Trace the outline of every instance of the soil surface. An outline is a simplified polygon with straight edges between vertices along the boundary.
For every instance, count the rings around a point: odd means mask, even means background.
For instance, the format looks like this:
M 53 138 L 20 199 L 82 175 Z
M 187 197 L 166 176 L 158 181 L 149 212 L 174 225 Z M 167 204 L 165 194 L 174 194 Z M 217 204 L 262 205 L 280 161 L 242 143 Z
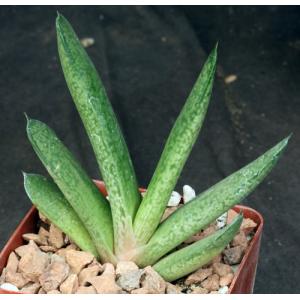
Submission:
M 147 186 L 155 167 L 170 129 L 184 102 L 210 49 L 219 41 L 219 63 L 213 98 L 202 131 L 178 183 L 178 187 L 188 183 L 200 192 L 249 162 L 290 133 L 294 133 L 287 150 L 277 166 L 260 187 L 242 203 L 259 210 L 264 216 L 266 223 L 255 289 L 256 293 L 300 293 L 298 281 L 300 274 L 299 238 L 300 230 L 297 222 L 299 218 L 300 160 L 299 152 L 300 78 L 300 9 L 295 7 L 160 7 L 0 7 L 0 63 L 1 67 L 0 84 L 0 134 L 1 138 L 0 201 L 0 249 L 31 205 L 22 187 L 22 171 L 46 173 L 30 146 L 25 133 L 25 119 L 23 112 L 50 125 L 75 154 L 92 177 L 99 178 L 94 158 L 84 131 L 67 89 L 58 60 L 54 23 L 57 9 L 71 21 L 81 38 L 93 38 L 94 42 L 87 50 L 101 74 L 114 108 L 117 113 L 133 159 L 140 185 Z
M 115 267 L 110 263 L 101 264 L 91 253 L 80 250 L 76 244 L 46 217 L 39 213 L 40 218 L 37 223 L 37 231 L 33 233 L 26 233 L 22 235 L 24 243 L 9 253 L 6 265 L 0 273 L 0 289 L 36 294 L 72 294 L 76 293 L 83 294 L 117 294 L 121 293 L 140 294 L 170 294 L 191 293 L 195 294 L 228 293 L 232 282 L 243 258 L 246 254 L 258 224 L 248 218 L 244 218 L 239 230 L 231 241 L 222 252 L 193 272 L 171 283 L 164 280 L 152 265 L 141 269 L 133 261 L 119 261 Z M 208 226 L 179 245 L 176 249 L 182 249 L 215 233 L 231 223 L 237 217 L 238 213 L 231 209 Z M 167 207 L 162 220 L 168 217 L 184 204 Z

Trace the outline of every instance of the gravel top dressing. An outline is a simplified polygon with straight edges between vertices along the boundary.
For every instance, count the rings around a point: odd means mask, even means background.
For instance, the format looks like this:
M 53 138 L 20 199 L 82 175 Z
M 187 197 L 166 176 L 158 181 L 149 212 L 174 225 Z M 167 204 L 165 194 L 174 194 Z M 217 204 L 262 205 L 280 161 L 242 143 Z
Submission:
M 239 231 L 228 246 L 210 262 L 189 275 L 170 283 L 166 281 L 150 266 L 140 268 L 132 261 L 120 261 L 115 267 L 110 263 L 101 264 L 92 254 L 81 250 L 59 229 L 44 216 L 40 214 L 37 233 L 27 233 L 23 235 L 24 245 L 17 248 L 10 254 L 7 264 L 0 277 L 0 287 L 7 290 L 29 293 L 51 294 L 55 293 L 78 294 L 128 293 L 137 294 L 157 294 L 192 293 L 196 294 L 219 293 L 227 293 L 231 282 L 253 235 L 257 224 L 250 219 L 244 219 Z M 200 240 L 219 230 L 233 221 L 237 214 L 234 210 L 230 210 L 206 228 L 190 238 L 180 245 L 178 249 L 183 248 L 192 243 Z M 163 216 L 162 221 L 180 207 L 191 200 L 194 193 L 191 187 L 185 185 L 182 202 L 180 198 L 174 205 L 174 195 L 180 194 L 174 191 Z

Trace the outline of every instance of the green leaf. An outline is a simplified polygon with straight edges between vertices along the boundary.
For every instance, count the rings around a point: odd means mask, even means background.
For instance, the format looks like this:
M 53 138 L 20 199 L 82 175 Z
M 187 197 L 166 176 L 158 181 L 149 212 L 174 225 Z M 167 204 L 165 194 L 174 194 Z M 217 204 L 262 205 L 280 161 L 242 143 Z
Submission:
M 117 255 L 130 251 L 135 243 L 132 226 L 133 220 L 140 202 L 140 195 L 138 192 L 138 187 L 132 163 L 127 147 L 116 118 L 100 78 L 94 66 L 69 23 L 62 15 L 58 15 L 56 22 L 58 49 L 61 63 L 66 81 L 91 143 L 102 175 L 109 195 L 114 227 L 115 251 Z
M 146 246 L 141 252 L 136 260 L 139 266 L 152 265 L 161 257 L 190 237 L 198 232 L 213 221 L 220 215 L 239 202 L 252 192 L 271 170 L 274 166 L 287 145 L 289 137 L 287 137 L 254 161 L 221 181 L 205 191 L 176 211 L 160 225 L 155 233 Z
M 49 220 L 71 238 L 71 240 L 83 250 L 91 253 L 98 258 L 99 256 L 91 238 L 78 216 L 63 195 L 54 182 L 38 174 L 29 174 L 23 173 L 24 177 L 24 186 L 27 194 L 31 201 L 42 214 L 46 216 Z
M 134 231 L 140 245 L 146 244 L 158 226 L 169 199 L 184 165 L 191 151 L 202 126 L 205 116 L 210 98 L 213 84 L 214 75 L 216 67 L 217 51 L 217 45 L 208 58 L 180 114 L 175 123 L 169 136 L 158 164 L 138 211 L 134 223 Z
M 111 214 L 109 204 L 67 148 L 63 144 L 51 129 L 45 124 L 37 120 L 27 119 L 27 135 L 35 151 L 47 170 L 83 223 L 91 236 L 100 256 L 103 261 L 115 262 L 113 251 L 113 238 Z
M 193 272 L 209 262 L 225 248 L 237 233 L 239 229 L 243 219 L 242 215 L 238 215 L 231 224 L 209 236 L 169 255 L 164 258 L 154 265 L 153 267 L 165 280 L 170 282 L 180 278 Z

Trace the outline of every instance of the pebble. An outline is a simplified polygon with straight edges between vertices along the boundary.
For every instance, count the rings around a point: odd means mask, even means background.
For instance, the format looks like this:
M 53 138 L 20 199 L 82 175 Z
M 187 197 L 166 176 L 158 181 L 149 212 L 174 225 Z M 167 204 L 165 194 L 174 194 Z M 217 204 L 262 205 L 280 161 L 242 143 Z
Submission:
M 228 273 L 228 274 L 220 278 L 220 282 L 219 283 L 221 287 L 228 286 L 232 281 L 234 277 L 234 274 L 232 273 Z
M 232 265 L 240 263 L 242 259 L 244 251 L 244 248 L 241 246 L 235 246 L 237 247 L 228 248 L 230 249 L 225 249 L 223 252 L 224 256 L 224 260 L 227 264 Z
M 121 275 L 120 276 L 117 280 L 117 284 L 124 290 L 129 292 L 135 289 L 139 288 L 140 284 L 140 279 L 143 271 L 138 269 L 136 270 L 128 271 L 128 272 Z
M 30 280 L 24 277 L 22 274 L 18 273 L 6 272 L 5 280 L 9 283 L 10 283 L 16 286 L 16 287 L 20 289 L 24 287 Z
M 213 269 L 214 273 L 218 274 L 221 277 L 226 275 L 233 272 L 232 271 L 232 270 L 230 266 L 226 264 L 220 263 L 214 263 L 212 267 L 213 267 Z
M 10 283 L 5 283 L 1 284 L 0 288 L 3 289 L 10 291 L 14 291 L 17 292 L 19 291 L 18 287 L 17 287 L 14 285 Z
M 34 241 L 37 245 L 48 245 L 47 239 L 38 235 L 39 234 L 29 233 L 25 233 L 27 234 L 23 234 L 22 236 L 25 241 L 30 241 L 30 240 Z
M 185 205 L 187 203 L 196 197 L 196 193 L 194 189 L 190 186 L 188 185 L 184 185 L 183 188 L 183 201 Z
M 229 289 L 228 286 L 222 286 L 218 291 L 219 294 L 227 294 Z
M 209 291 L 214 291 L 219 289 L 219 276 L 216 274 L 212 274 L 214 275 L 211 275 L 206 279 L 202 282 L 201 281 L 201 286 Z
M 148 266 L 144 268 L 142 276 L 141 281 L 142 288 L 146 289 L 150 294 L 164 294 L 165 292 L 166 287 L 166 283 L 162 277 L 150 266 Z
M 224 81 L 226 84 L 230 84 L 237 80 L 237 75 L 233 74 L 226 76 L 224 80 Z
M 87 284 L 85 283 L 89 283 L 90 279 L 91 279 L 94 277 L 98 276 L 101 271 L 102 273 L 102 268 L 98 265 L 95 265 L 85 268 L 80 272 L 78 277 L 79 281 L 79 285 L 83 286 Z
M 240 231 L 233 239 L 231 243 L 233 247 L 234 246 L 241 246 L 245 249 L 247 248 L 248 244 L 248 240 L 246 235 L 244 231 Z
M 71 274 L 60 286 L 60 292 L 64 294 L 72 294 L 76 292 L 78 288 L 78 278 L 76 274 Z
M 22 257 L 27 253 L 33 251 L 38 251 L 39 249 L 39 248 L 34 241 L 30 240 L 29 243 L 30 244 L 19 246 L 19 247 L 15 249 L 15 253 L 16 252 L 18 256 Z
M 56 247 L 45 245 L 47 246 L 40 246 L 40 249 L 44 252 L 54 252 L 52 253 L 56 252 L 57 248 Z
M 49 232 L 49 236 L 48 240 L 50 245 L 54 247 L 59 249 L 60 248 L 64 246 L 64 237 L 62 231 L 54 225 L 52 224 L 51 223 Z
M 134 262 L 130 261 L 121 261 L 117 263 L 116 270 L 116 274 L 117 276 L 121 276 L 131 271 L 135 271 L 139 269 L 138 267 Z
M 39 278 L 40 283 L 43 289 L 47 292 L 54 290 L 57 290 L 60 284 L 68 277 L 70 268 L 69 265 L 62 261 L 53 261 L 49 266 L 48 268 Z
M 68 250 L 65 254 L 66 260 L 69 265 L 73 273 L 77 274 L 87 265 L 92 262 L 92 261 L 94 257 L 93 255 L 87 252 L 83 251 L 79 251 L 71 249 L 72 250 Z
M 48 239 L 49 235 L 49 231 L 45 229 L 45 228 L 41 226 L 38 232 L 38 235 L 43 239 Z
M 124 290 L 129 292 L 132 290 L 139 288 L 140 284 L 140 279 L 142 274 L 142 270 L 139 270 L 138 266 L 133 262 L 129 261 L 120 261 L 117 265 L 116 270 L 117 280 L 117 284 Z
M 251 233 L 257 226 L 257 225 L 253 220 L 249 218 L 244 218 L 240 228 L 241 232 L 242 231 L 247 235 Z
M 11 252 L 8 258 L 7 264 L 6 267 L 6 271 L 9 272 L 16 273 L 18 268 L 19 262 L 17 255 L 16 256 L 15 252 Z
M 90 281 L 90 282 L 99 294 L 117 294 L 121 293 L 121 287 L 118 286 L 115 281 L 115 272 L 114 267 L 111 263 L 107 263 L 103 265 L 104 267 L 104 272 L 99 276 L 93 277 Z
M 181 195 L 178 192 L 174 191 L 173 191 L 167 205 L 169 207 L 175 207 L 179 205 L 181 199 Z
M 181 294 L 181 288 L 178 286 L 172 284 L 168 282 L 166 282 L 166 294 Z
M 40 287 L 40 284 L 38 283 L 31 283 L 33 282 L 26 284 L 21 290 L 21 292 L 31 294 L 35 294 L 39 291 Z
M 212 275 L 213 271 L 213 269 L 211 268 L 207 268 L 203 269 L 201 268 L 192 274 L 188 276 L 185 282 L 186 285 L 190 285 L 196 283 L 201 282 L 207 278 L 208 276 Z
M 221 215 L 221 216 L 217 218 L 216 223 L 217 223 L 217 227 L 220 229 L 226 226 L 227 220 L 227 215 L 228 213 L 227 212 Z
M 86 48 L 90 47 L 95 44 L 95 42 L 94 38 L 90 37 L 85 37 L 87 38 L 82 38 L 80 41 L 84 48 Z
M 47 254 L 39 250 L 28 251 L 25 255 L 22 256 L 20 260 L 18 269 L 24 276 L 26 278 L 34 282 L 38 281 L 39 276 L 43 274 L 48 266 L 49 262 L 49 258 Z

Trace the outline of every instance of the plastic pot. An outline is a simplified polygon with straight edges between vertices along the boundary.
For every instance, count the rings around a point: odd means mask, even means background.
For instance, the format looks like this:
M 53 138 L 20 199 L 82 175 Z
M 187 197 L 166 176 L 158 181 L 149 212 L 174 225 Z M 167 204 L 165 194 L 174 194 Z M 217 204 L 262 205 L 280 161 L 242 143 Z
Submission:
M 258 224 L 255 234 L 249 245 L 229 288 L 229 293 L 252 293 L 254 285 L 261 239 L 263 226 L 263 219 L 260 213 L 251 208 L 237 204 L 233 209 L 238 212 L 243 211 L 244 218 L 250 218 Z M 6 266 L 7 260 L 11 252 L 18 247 L 24 244 L 22 237 L 22 235 L 26 233 L 37 232 L 38 213 L 35 207 L 32 207 L 27 213 L 14 232 L 4 247 L 0 254 L 0 275 L 4 267 Z M 102 193 L 106 196 L 107 193 L 103 182 L 95 180 L 94 182 Z M 14 292 L 0 289 L 0 294 L 19 294 L 19 292 Z M 140 189 L 140 191 L 145 191 L 145 189 Z

